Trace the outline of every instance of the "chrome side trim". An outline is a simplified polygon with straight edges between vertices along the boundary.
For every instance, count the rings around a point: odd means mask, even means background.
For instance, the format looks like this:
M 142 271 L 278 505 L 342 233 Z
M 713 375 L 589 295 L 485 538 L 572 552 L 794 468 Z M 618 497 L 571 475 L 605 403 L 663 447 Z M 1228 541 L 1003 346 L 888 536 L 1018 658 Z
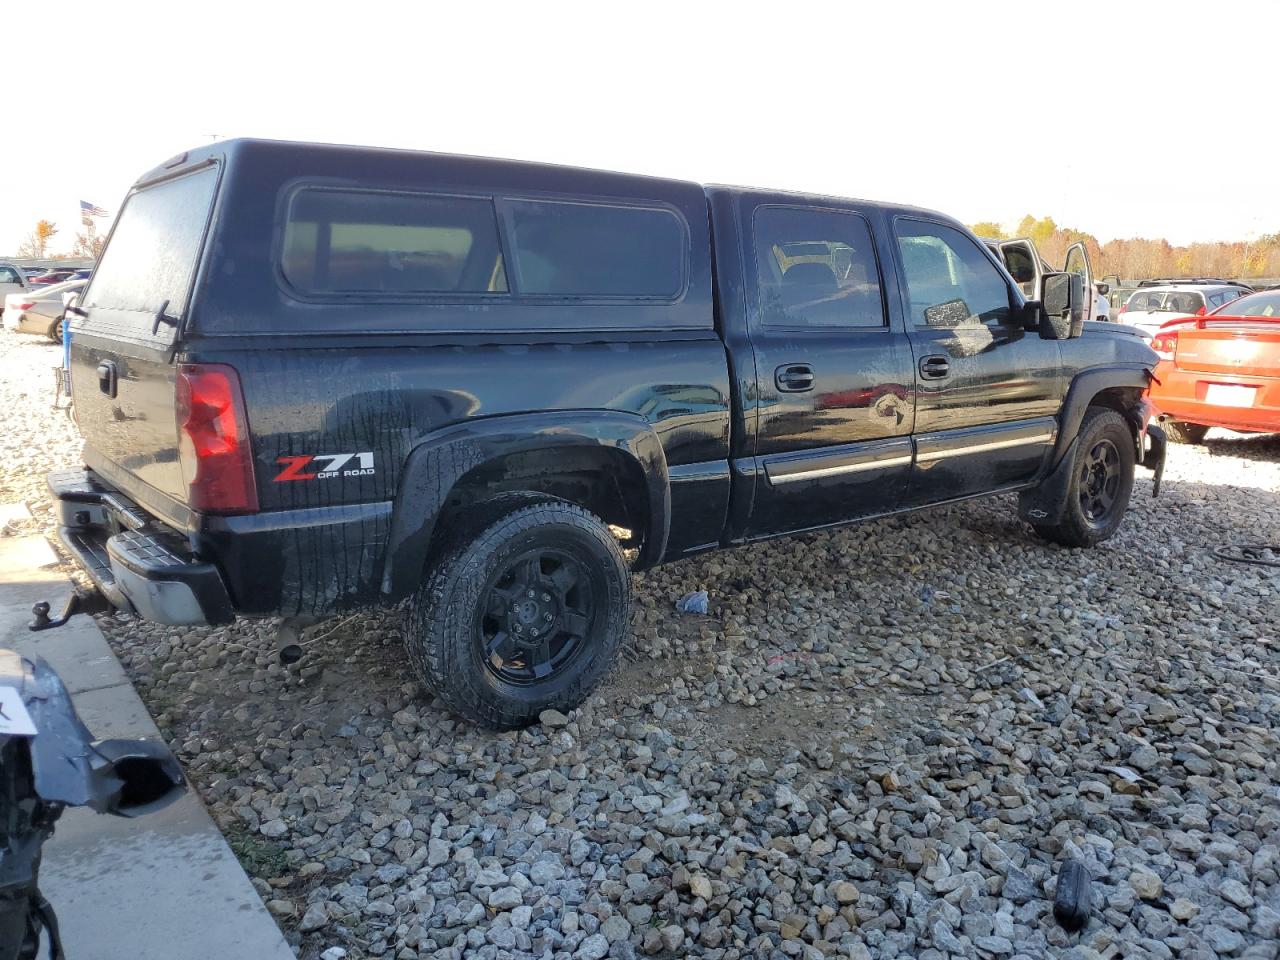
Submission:
M 934 450 L 918 454 L 916 460 L 920 463 L 932 462 L 949 458 L 1021 446 L 1052 443 L 1056 434 L 1051 432 L 1029 436 L 1022 436 L 976 443 L 971 445 L 947 449 Z
M 863 472 L 883 468 L 907 465 L 913 461 L 910 454 L 877 460 L 871 460 L 780 474 L 769 473 L 769 480 L 774 485 L 810 480 L 839 475 Z

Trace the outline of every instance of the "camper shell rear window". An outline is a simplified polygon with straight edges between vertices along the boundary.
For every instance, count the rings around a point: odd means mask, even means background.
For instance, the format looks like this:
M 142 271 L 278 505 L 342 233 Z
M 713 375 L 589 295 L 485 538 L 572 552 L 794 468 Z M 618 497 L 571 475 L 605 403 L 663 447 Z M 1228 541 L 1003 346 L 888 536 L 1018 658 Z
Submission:
M 127 197 L 102 256 L 81 299 L 81 307 L 90 313 L 86 323 L 122 334 L 149 339 L 162 333 L 166 339 L 185 315 L 218 180 L 218 168 L 211 163 L 186 174 L 137 189 Z M 166 319 L 162 324 L 156 321 L 161 312 Z

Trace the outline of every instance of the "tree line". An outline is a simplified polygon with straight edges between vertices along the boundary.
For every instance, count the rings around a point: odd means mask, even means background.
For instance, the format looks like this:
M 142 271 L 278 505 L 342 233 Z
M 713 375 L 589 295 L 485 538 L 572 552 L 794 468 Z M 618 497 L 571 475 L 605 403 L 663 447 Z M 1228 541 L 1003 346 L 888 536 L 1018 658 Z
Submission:
M 98 259 L 106 239 L 97 234 L 92 221 L 86 218 L 83 229 L 76 234 L 70 254 L 48 255 L 49 242 L 60 232 L 55 222 L 43 219 L 38 221 L 32 230 L 18 247 L 17 256 L 21 258 L 38 259 L 86 258 Z
M 1052 217 L 1037 218 L 1029 214 L 1023 218 L 1014 232 L 1008 234 L 995 222 L 985 220 L 969 227 L 978 236 L 991 238 L 1028 237 L 1034 241 L 1044 259 L 1056 267 L 1063 264 L 1067 248 L 1078 241 L 1084 243 L 1097 277 L 1114 275 L 1123 279 L 1144 279 L 1158 277 L 1190 277 L 1251 278 L 1280 276 L 1280 233 L 1269 234 L 1250 241 L 1193 243 L 1185 246 L 1174 246 L 1164 239 L 1116 239 L 1100 245 L 1093 235 L 1076 229 L 1057 225 Z

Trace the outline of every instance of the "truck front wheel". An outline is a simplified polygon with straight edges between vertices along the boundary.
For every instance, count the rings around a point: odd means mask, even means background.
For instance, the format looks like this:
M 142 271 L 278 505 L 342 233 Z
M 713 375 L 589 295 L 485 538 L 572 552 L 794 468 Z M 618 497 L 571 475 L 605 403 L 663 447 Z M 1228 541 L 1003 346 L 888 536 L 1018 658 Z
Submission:
M 1069 547 L 1090 547 L 1113 536 L 1122 521 L 1133 487 L 1136 456 L 1133 433 L 1125 418 L 1113 410 L 1097 407 L 1088 411 L 1080 427 L 1075 448 L 1073 467 L 1060 520 L 1054 524 L 1036 524 L 1035 529 L 1044 538 Z
M 477 507 L 456 526 L 454 536 L 434 555 L 414 601 L 406 643 L 416 671 L 452 711 L 492 729 L 512 729 L 529 725 L 547 708 L 566 711 L 579 705 L 605 677 L 618 657 L 629 622 L 630 580 L 625 558 L 606 523 L 574 503 L 519 493 L 501 497 Z

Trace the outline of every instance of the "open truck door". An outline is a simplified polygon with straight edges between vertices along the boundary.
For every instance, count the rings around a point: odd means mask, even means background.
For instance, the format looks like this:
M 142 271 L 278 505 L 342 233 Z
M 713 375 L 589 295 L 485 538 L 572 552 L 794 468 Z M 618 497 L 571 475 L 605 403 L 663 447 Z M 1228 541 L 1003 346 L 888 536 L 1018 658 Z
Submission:
M 1085 304 L 1084 319 L 1087 321 L 1096 319 L 1096 291 L 1093 284 L 1091 265 L 1083 242 L 1077 242 L 1068 248 L 1065 259 L 1064 272 L 1079 275 L 1082 281 L 1085 294 Z
M 999 255 L 1013 279 L 1018 285 L 1027 299 L 1034 299 L 1039 295 L 1040 281 L 1043 271 L 1040 258 L 1034 244 L 1030 239 L 1020 238 L 998 243 Z

